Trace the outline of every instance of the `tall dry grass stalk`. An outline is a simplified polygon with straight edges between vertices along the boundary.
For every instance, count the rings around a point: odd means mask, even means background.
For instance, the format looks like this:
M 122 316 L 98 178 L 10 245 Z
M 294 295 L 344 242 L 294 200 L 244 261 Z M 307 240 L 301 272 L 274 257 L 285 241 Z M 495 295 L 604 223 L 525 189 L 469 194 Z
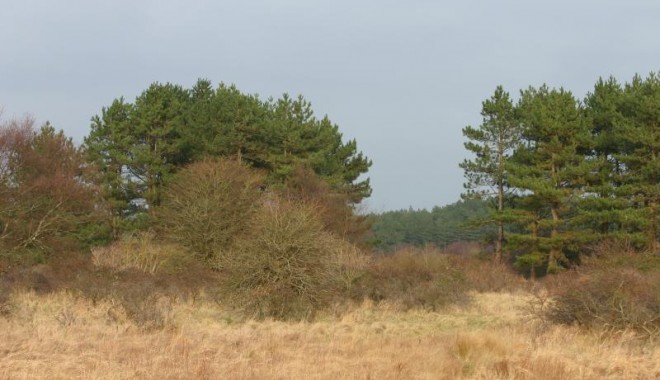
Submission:
M 585 332 L 573 327 L 546 325 L 528 318 L 524 313 L 531 297 L 519 294 L 476 294 L 470 306 L 456 306 L 434 313 L 415 309 L 404 312 L 385 303 L 374 304 L 367 302 L 338 317 L 328 314 L 311 323 L 264 321 L 232 322 L 231 315 L 214 303 L 169 302 L 171 316 L 168 325 L 161 329 L 147 332 L 137 327 L 119 306 L 109 301 L 93 303 L 64 292 L 41 296 L 29 293 L 13 293 L 9 298 L 10 313 L 0 317 L 0 378 L 5 379 L 289 379 L 637 379 L 652 379 L 660 377 L 660 351 L 655 344 L 639 340 L 630 334 L 622 334 L 616 338 Z

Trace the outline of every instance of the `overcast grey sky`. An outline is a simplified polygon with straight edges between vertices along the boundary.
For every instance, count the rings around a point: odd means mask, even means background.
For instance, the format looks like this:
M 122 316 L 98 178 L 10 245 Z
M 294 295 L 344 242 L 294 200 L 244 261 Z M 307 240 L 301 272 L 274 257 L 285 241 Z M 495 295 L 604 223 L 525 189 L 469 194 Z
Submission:
M 636 73 L 644 74 L 660 70 L 660 1 L 556 0 L 552 1 L 508 0 L 494 1 L 366 0 L 178 1 L 0 0 L 0 107 L 4 107 L 4 119 L 31 113 L 40 122 L 48 120 L 80 142 L 89 130 L 89 119 L 120 95 L 131 101 L 153 81 L 177 83 L 189 88 L 199 78 L 234 84 L 244 92 L 259 94 L 262 98 L 301 94 L 311 101 L 318 116 L 329 115 L 347 138 L 357 138 L 359 148 L 375 162 L 369 174 L 374 192 L 367 206 L 374 211 L 404 208 L 426 208 L 455 202 L 462 191 L 463 175 L 457 164 L 466 157 L 461 130 L 466 124 L 479 125 L 481 103 L 500 83 L 516 97 L 519 89 L 542 84 L 567 88 L 581 99 L 600 76 L 612 75 L 626 82 Z

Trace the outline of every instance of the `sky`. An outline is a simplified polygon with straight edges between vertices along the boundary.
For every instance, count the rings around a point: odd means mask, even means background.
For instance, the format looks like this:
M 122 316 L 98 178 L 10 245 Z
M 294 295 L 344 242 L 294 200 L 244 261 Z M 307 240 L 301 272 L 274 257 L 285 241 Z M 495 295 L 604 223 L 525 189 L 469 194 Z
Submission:
M 64 0 L 58 1 L 0 0 L 0 106 L 5 120 L 31 114 L 40 124 L 47 120 L 80 143 L 89 132 L 90 119 L 119 96 L 132 101 L 153 82 L 170 82 L 190 88 L 199 78 L 236 85 L 242 92 L 277 98 L 283 94 L 302 95 L 311 102 L 318 117 L 326 115 L 337 124 L 345 139 L 356 139 L 360 150 L 374 162 L 369 172 L 374 195 L 365 203 L 366 210 L 376 212 L 406 208 L 427 209 L 456 202 L 463 190 L 463 172 L 457 165 L 469 156 L 463 147 L 462 127 L 481 123 L 481 104 L 500 84 L 516 98 L 521 89 L 544 84 L 569 90 L 582 99 L 600 77 L 614 76 L 621 82 L 629 81 L 636 72 L 643 75 L 660 70 L 660 2 L 655 0 L 556 0 L 552 1 L 500 0 L 433 1 L 429 0 L 260 0 L 114 1 Z

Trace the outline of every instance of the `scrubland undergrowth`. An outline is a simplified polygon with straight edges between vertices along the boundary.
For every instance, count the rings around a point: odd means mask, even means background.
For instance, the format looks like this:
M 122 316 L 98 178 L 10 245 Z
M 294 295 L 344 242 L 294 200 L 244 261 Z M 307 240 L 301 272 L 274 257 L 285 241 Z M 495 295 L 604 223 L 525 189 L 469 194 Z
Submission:
M 248 318 L 207 285 L 220 280 L 219 275 L 199 268 L 197 273 L 185 275 L 137 268 L 120 264 L 122 251 L 117 248 L 117 261 L 82 260 L 37 268 L 23 274 L 3 277 L 0 301 L 0 379 L 178 379 L 182 378 L 281 379 L 339 378 L 380 379 L 654 379 L 660 377 L 660 355 L 657 334 L 639 329 L 634 324 L 606 325 L 557 318 L 557 311 L 569 305 L 578 316 L 581 303 L 563 301 L 571 287 L 600 279 L 608 266 L 586 263 L 582 272 L 571 271 L 534 284 L 517 276 L 507 268 L 458 256 L 442 255 L 433 249 L 404 251 L 386 258 L 347 256 L 343 266 L 353 268 L 342 297 L 336 297 L 307 321 Z M 628 271 L 640 270 L 645 276 L 655 276 L 655 263 L 646 256 L 627 259 Z M 652 292 L 640 292 L 641 299 L 653 310 Z M 620 293 L 634 305 L 637 292 Z M 582 287 L 584 297 L 601 286 Z M 77 264 L 76 275 L 65 273 Z

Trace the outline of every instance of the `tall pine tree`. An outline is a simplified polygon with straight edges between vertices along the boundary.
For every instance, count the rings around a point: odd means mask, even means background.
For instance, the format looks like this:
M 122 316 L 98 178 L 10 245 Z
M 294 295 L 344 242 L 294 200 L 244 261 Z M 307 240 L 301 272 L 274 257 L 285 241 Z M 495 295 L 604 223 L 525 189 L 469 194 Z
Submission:
M 618 137 L 622 142 L 623 147 L 618 157 L 624 167 L 622 182 L 619 193 L 630 201 L 630 207 L 625 215 L 631 229 L 638 227 L 646 236 L 646 245 L 651 252 L 656 252 L 658 245 L 658 204 L 660 200 L 660 126 L 660 77 L 652 72 L 647 78 L 636 77 L 625 87 L 623 112 L 625 117 L 625 122 L 619 130 Z
M 483 102 L 481 114 L 484 119 L 478 128 L 468 126 L 463 129 L 463 134 L 469 141 L 464 144 L 466 149 L 476 155 L 475 159 L 465 160 L 459 166 L 464 170 L 467 181 L 464 186 L 467 190 L 463 197 L 470 198 L 488 198 L 493 197 L 495 201 L 495 211 L 493 219 L 497 225 L 497 234 L 495 254 L 495 260 L 501 262 L 504 239 L 504 226 L 505 218 L 504 211 L 505 199 L 509 190 L 508 186 L 506 164 L 514 148 L 518 144 L 520 137 L 520 131 L 519 124 L 516 118 L 514 106 L 509 94 L 503 90 L 502 86 L 498 86 L 491 97 Z
M 569 223 L 574 211 L 573 205 L 586 181 L 586 175 L 590 168 L 580 150 L 589 138 L 588 130 L 582 119 L 579 104 L 570 92 L 560 89 L 551 89 L 544 85 L 538 89 L 530 88 L 522 92 L 518 107 L 524 141 L 517 149 L 513 157 L 513 164 L 508 166 L 510 183 L 518 189 L 525 222 L 530 234 L 526 239 L 530 248 L 527 258 L 521 258 L 521 263 L 530 257 L 540 258 L 547 263 L 547 272 L 556 272 L 565 260 L 565 254 L 580 237 L 572 233 Z
M 617 196 L 617 190 L 621 186 L 622 163 L 617 157 L 622 148 L 622 141 L 619 135 L 619 130 L 625 121 L 622 113 L 623 97 L 623 87 L 613 78 L 604 81 L 601 77 L 595 85 L 593 91 L 587 95 L 584 101 L 584 117 L 591 134 L 590 145 L 584 150 L 585 158 L 591 160 L 593 165 L 591 171 L 588 175 L 584 194 L 578 203 L 579 213 L 576 218 L 576 228 L 589 228 L 595 233 L 600 234 L 602 238 L 620 235 L 623 214 L 629 205 L 626 199 Z

